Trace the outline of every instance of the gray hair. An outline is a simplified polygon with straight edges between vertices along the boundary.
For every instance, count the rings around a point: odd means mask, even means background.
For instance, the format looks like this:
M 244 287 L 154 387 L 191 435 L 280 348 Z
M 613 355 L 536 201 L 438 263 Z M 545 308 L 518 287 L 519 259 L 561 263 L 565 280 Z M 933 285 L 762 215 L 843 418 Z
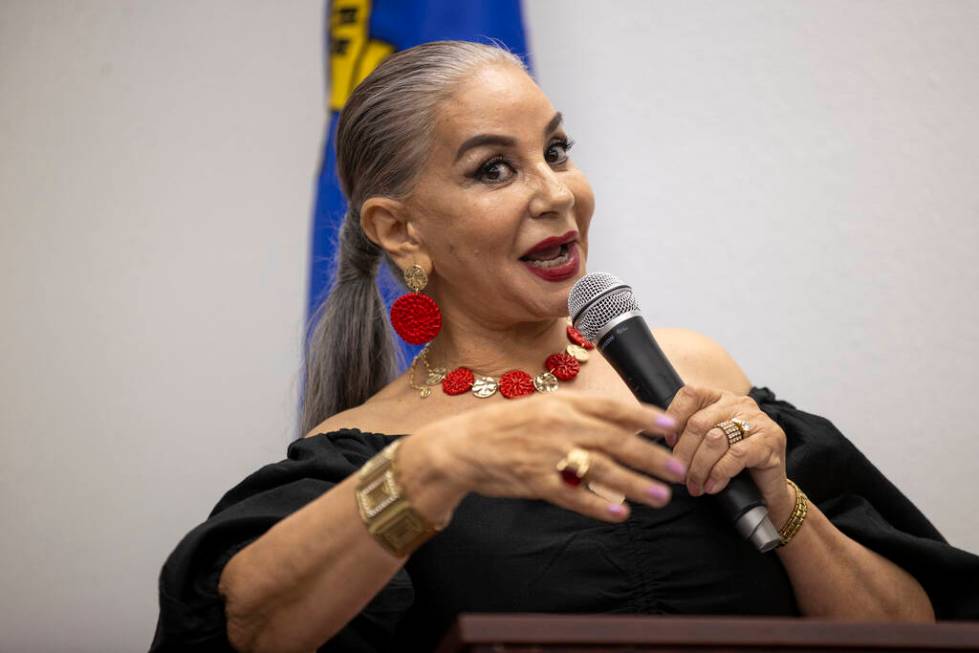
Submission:
M 392 270 L 398 270 L 382 250 L 365 235 L 360 222 L 360 208 L 368 198 L 377 196 L 404 199 L 411 191 L 429 153 L 438 104 L 451 95 L 456 85 L 481 65 L 510 64 L 526 69 L 520 58 L 499 46 L 461 41 L 442 41 L 423 44 L 397 53 L 382 62 L 351 94 L 340 115 L 336 133 L 338 179 L 349 206 L 340 228 L 333 285 L 312 318 L 313 327 L 305 346 L 305 381 L 300 423 L 302 437 L 324 420 L 344 410 L 361 404 L 395 378 L 401 361 L 378 285 L 378 273 L 383 257 Z

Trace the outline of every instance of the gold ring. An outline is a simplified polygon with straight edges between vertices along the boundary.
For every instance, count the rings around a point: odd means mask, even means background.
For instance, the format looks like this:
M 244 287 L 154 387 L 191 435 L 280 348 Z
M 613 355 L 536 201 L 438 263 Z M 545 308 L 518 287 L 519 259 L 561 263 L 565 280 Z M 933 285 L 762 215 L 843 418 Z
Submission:
M 715 427 L 721 430 L 726 436 L 730 447 L 746 438 L 751 427 L 748 423 L 736 418 L 716 424 Z
M 742 418 L 732 417 L 730 421 L 732 422 L 741 429 L 743 438 L 749 437 L 752 427 L 751 423 L 746 420 L 740 419 Z
M 576 487 L 581 484 L 591 465 L 591 461 L 590 454 L 587 450 L 579 448 L 572 448 L 568 454 L 557 463 L 556 469 L 564 482 L 569 485 Z

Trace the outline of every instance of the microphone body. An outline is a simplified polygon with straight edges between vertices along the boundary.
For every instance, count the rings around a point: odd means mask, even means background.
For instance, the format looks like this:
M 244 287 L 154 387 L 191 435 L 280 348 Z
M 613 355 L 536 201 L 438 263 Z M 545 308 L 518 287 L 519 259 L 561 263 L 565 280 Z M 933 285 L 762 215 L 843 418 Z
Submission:
M 633 393 L 640 401 L 666 409 L 684 383 L 657 343 L 639 311 L 630 311 L 616 318 L 608 324 L 605 333 L 600 336 L 596 346 L 622 378 Z
M 569 307 L 574 324 L 593 342 L 639 400 L 666 409 L 684 383 L 655 340 L 631 293 L 632 289 L 611 275 L 595 273 L 582 278 L 571 291 Z M 730 480 L 728 486 L 714 497 L 723 513 L 729 517 L 743 538 L 751 540 L 759 551 L 766 552 L 776 547 L 780 542 L 777 530 L 768 517 L 767 508 L 754 482 L 746 470 Z M 610 287 L 595 293 L 596 285 Z M 579 286 L 593 296 L 583 296 Z M 594 277 L 601 277 L 597 285 Z

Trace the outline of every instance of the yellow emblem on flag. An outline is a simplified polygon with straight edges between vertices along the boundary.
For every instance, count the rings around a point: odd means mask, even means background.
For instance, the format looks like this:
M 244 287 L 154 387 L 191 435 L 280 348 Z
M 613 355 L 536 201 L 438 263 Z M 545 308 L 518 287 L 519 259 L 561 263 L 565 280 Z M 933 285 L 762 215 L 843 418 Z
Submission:
M 332 5 L 330 20 L 330 111 L 341 111 L 354 88 L 364 79 L 386 58 L 394 52 L 394 46 L 386 42 L 370 38 L 368 33 L 371 4 L 371 0 L 335 0 Z

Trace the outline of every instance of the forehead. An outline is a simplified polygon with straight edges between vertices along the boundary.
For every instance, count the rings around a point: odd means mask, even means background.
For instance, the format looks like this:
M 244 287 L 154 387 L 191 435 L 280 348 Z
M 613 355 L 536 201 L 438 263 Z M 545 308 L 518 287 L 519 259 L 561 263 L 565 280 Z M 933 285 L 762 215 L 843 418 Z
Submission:
M 482 133 L 507 134 L 519 138 L 526 132 L 539 136 L 542 128 L 552 117 L 556 111 L 546 96 L 526 72 L 512 65 L 502 64 L 481 67 L 457 86 L 451 96 L 440 104 L 436 121 L 436 141 L 451 148 L 456 146 L 468 137 Z

